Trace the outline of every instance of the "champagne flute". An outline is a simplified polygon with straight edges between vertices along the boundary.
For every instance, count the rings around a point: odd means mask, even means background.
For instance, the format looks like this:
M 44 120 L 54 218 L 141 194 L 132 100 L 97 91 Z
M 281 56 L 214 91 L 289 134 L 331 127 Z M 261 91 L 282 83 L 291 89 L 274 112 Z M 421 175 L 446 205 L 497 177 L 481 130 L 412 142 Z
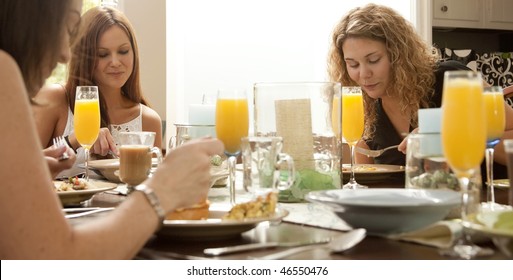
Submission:
M 470 195 L 469 184 L 471 179 L 479 169 L 480 164 L 483 159 L 486 143 L 486 124 L 483 91 L 481 75 L 471 71 L 447 71 L 444 75 L 444 82 L 442 106 L 442 118 L 441 133 L 443 153 L 449 165 L 458 179 L 462 196 L 461 214 L 462 224 L 464 226 L 467 221 L 471 204 L 469 200 L 476 197 Z M 493 254 L 492 250 L 480 247 L 472 243 L 463 227 L 462 234 L 450 248 L 441 251 L 442 254 L 461 259 L 471 259 L 475 256 Z
M 488 184 L 487 193 L 487 202 L 482 204 L 483 209 L 493 210 L 502 208 L 497 204 L 495 202 L 495 198 L 493 182 L 494 147 L 498 144 L 505 130 L 505 106 L 502 88 L 498 86 L 484 87 L 484 98 L 487 126 L 486 158 L 487 186 Z
M 223 142 L 225 147 L 225 154 L 228 158 L 229 177 L 230 197 L 230 202 L 233 206 L 236 204 L 235 197 L 235 172 L 236 158 L 241 152 L 241 138 L 248 136 L 249 124 L 249 117 L 247 95 L 244 90 L 236 89 L 231 89 L 227 90 L 219 90 L 218 93 L 216 105 L 216 130 L 217 138 Z
M 343 189 L 354 189 L 367 188 L 367 187 L 356 182 L 354 173 L 355 161 L 355 146 L 362 136 L 364 128 L 364 117 L 363 100 L 361 87 L 342 87 L 342 136 L 346 141 L 350 148 L 351 154 L 351 172 L 349 182 L 343 185 Z
M 100 128 L 100 119 L 99 98 L 97 86 L 77 86 L 74 110 L 74 130 L 78 143 L 84 148 L 85 154 L 85 178 L 87 182 L 89 179 L 89 151 L 91 147 L 95 142 L 98 136 Z

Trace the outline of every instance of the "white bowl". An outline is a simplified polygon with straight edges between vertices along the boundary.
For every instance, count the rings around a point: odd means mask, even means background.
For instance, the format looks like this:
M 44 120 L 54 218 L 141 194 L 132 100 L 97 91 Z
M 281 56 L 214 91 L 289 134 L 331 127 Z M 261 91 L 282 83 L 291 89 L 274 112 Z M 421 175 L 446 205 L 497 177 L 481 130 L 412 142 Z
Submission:
M 328 205 L 341 219 L 354 228 L 365 228 L 370 235 L 387 235 L 408 232 L 422 228 L 445 218 L 452 208 L 458 207 L 461 203 L 461 196 L 459 192 L 449 190 L 401 189 L 382 189 L 332 190 L 311 192 L 305 197 L 308 201 Z

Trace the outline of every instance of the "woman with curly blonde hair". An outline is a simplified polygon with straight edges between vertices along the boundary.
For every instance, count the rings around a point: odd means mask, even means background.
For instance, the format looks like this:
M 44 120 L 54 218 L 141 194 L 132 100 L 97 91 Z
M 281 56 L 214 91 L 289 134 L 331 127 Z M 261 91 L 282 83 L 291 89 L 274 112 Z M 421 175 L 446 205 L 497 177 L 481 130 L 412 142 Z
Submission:
M 358 145 L 365 148 L 378 149 L 401 143 L 406 135 L 418 126 L 417 113 L 419 108 L 441 107 L 443 73 L 448 70 L 469 69 L 458 62 L 439 62 L 439 56 L 434 48 L 426 44 L 416 32 L 412 25 L 393 9 L 373 4 L 353 9 L 346 14 L 335 28 L 332 37 L 332 43 L 328 61 L 330 79 L 339 82 L 344 86 L 361 86 L 363 91 L 365 124 L 363 139 Z M 374 159 L 374 163 L 405 165 L 405 156 L 400 150 L 389 150 L 381 156 Z M 372 163 L 373 159 L 359 154 L 356 159 L 360 163 Z

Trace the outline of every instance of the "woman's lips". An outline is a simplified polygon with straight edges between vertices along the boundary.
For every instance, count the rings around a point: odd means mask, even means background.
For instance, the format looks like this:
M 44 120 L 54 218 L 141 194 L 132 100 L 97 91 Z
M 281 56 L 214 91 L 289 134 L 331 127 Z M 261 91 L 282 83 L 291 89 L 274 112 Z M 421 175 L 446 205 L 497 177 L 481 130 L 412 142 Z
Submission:
M 123 75 L 125 73 L 123 72 L 110 72 L 112 73 L 107 73 L 107 75 L 115 77 L 119 77 Z
M 367 91 L 372 91 L 376 89 L 378 85 L 377 82 L 376 84 L 366 85 L 363 86 L 364 90 Z

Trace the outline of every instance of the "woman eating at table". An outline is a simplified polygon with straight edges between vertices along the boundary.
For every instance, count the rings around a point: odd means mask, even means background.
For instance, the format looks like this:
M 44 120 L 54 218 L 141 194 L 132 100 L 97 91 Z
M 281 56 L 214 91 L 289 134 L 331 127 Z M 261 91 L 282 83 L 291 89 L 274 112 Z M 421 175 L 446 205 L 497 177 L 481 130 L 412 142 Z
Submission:
M 397 150 L 389 150 L 379 157 L 373 158 L 357 154 L 357 162 L 400 165 L 404 166 L 406 145 L 404 137 L 418 127 L 418 109 L 441 107 L 444 71 L 453 70 L 471 70 L 464 65 L 455 61 L 441 62 L 438 54 L 434 48 L 426 44 L 409 22 L 391 8 L 373 4 L 353 9 L 344 16 L 333 31 L 331 48 L 328 59 L 330 79 L 340 82 L 345 86 L 360 86 L 363 90 L 365 125 L 363 140 L 358 143 L 360 147 L 374 150 L 401 144 Z M 506 166 L 506 155 L 501 141 L 495 148 L 495 159 L 499 170 L 495 171 L 499 178 L 507 178 Z M 513 138 L 513 109 L 505 104 L 506 108 L 506 131 L 502 139 Z
M 124 131 L 152 131 L 156 133 L 154 146 L 161 148 L 162 126 L 160 117 L 149 105 L 142 92 L 139 76 L 139 56 L 137 43 L 134 31 L 129 21 L 123 13 L 111 7 L 93 7 L 82 16 L 82 32 L 78 35 L 77 42 L 72 49 L 68 78 L 65 86 L 59 85 L 53 85 L 45 87 L 36 95 L 35 101 L 40 104 L 49 104 L 45 106 L 35 106 L 34 110 L 39 135 L 43 145 L 50 146 L 52 138 L 62 135 L 66 137 L 68 144 L 79 153 L 76 164 L 84 163 L 84 153 L 73 132 L 73 115 L 75 99 L 75 90 L 78 85 L 97 85 L 99 89 L 101 112 L 101 129 L 97 140 L 91 149 L 91 153 L 105 157 L 109 152 L 117 155 L 118 134 Z M 84 170 L 77 167 L 72 170 L 59 174 L 63 177 L 72 176 Z
M 204 200 L 209 189 L 210 171 L 210 156 L 222 153 L 224 147 L 220 141 L 206 138 L 189 142 L 170 152 L 172 156 L 166 157 L 153 176 L 144 182 L 111 213 L 74 227 L 67 222 L 62 212 L 60 202 L 55 192 L 48 166 L 43 157 L 30 104 L 37 102 L 32 99 L 58 62 L 66 63 L 70 56 L 69 44 L 80 22 L 81 0 L 0 0 L 0 100 L 0 104 L 6 105 L 0 112 L 0 130 L 2 134 L 0 141 L 0 176 L 2 180 L 0 202 L 0 259 L 132 259 L 160 225 L 166 213 L 181 207 L 186 207 Z

